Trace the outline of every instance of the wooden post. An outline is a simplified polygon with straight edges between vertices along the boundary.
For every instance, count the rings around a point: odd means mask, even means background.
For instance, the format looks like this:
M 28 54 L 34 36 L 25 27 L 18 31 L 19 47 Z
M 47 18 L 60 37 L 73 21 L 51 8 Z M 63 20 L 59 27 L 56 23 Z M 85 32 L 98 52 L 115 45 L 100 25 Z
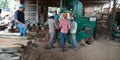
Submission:
M 115 17 L 116 10 L 115 12 L 116 6 L 116 0 L 113 0 L 113 7 L 111 11 L 111 15 L 110 13 L 108 24 L 109 24 L 108 26 L 109 36 L 111 41 L 113 37 L 112 35 L 113 31 L 112 32 L 112 27 Z M 109 30 L 110 30 L 110 31 L 109 32 Z
M 61 12 L 63 7 L 62 6 L 62 0 L 60 0 L 60 12 Z
M 36 6 L 37 4 L 36 8 L 37 6 L 36 11 L 36 19 L 38 22 L 39 14 L 38 16 L 39 10 L 39 1 L 37 0 L 37 2 Z

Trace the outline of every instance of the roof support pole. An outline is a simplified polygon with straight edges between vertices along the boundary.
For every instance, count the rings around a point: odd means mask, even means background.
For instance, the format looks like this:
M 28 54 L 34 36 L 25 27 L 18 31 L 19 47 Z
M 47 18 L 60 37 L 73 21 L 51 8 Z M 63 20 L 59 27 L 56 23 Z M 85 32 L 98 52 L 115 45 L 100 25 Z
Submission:
M 108 34 L 111 41 L 113 38 L 112 33 L 113 35 L 113 30 L 112 26 L 114 22 L 115 16 L 116 10 L 115 12 L 116 6 L 116 0 L 113 0 L 113 7 L 109 16 L 108 27 Z

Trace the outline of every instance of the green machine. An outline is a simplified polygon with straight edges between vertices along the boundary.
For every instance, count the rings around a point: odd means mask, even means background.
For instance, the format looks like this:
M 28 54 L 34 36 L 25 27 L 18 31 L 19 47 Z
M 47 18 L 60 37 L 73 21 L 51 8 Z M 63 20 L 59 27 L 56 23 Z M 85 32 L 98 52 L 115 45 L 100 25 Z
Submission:
M 79 0 L 61 0 L 60 9 L 60 13 L 74 13 L 76 16 L 75 21 L 77 22 L 78 26 L 77 33 L 77 37 L 76 37 L 78 42 L 82 40 L 83 39 L 91 37 L 93 37 L 94 33 L 94 29 L 96 26 L 96 21 L 94 17 L 88 18 L 90 17 L 83 17 L 83 5 L 81 1 Z M 69 38 L 68 40 L 70 40 Z
M 113 40 L 116 38 L 120 38 L 120 20 L 119 15 L 120 17 L 120 12 L 116 12 L 115 19 L 114 18 L 115 21 L 112 25 L 112 32 Z

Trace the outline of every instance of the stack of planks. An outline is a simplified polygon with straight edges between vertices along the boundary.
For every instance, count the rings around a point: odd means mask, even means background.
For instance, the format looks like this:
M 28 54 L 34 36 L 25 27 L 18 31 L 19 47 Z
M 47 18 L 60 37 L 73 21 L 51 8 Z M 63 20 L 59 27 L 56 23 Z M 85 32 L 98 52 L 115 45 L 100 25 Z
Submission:
M 23 53 L 24 49 L 20 47 L 24 46 L 27 46 L 27 42 L 28 42 L 27 38 L 20 37 L 19 34 L 15 33 L 0 33 L 0 60 L 19 60 Z

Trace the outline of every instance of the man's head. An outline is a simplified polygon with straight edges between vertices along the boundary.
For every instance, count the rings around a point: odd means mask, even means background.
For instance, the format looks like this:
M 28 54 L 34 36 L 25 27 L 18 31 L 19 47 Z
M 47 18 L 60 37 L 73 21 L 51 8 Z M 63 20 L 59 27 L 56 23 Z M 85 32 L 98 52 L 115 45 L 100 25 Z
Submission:
M 70 21 L 73 22 L 75 17 L 74 18 L 74 13 L 70 13 Z
M 51 16 L 48 18 L 53 19 L 54 19 L 54 16 Z
M 67 13 L 63 13 L 62 15 L 64 19 L 67 19 L 68 15 Z
M 74 17 L 71 17 L 70 20 L 72 23 L 74 21 Z
M 57 14 L 57 10 L 55 10 L 54 13 Z
M 0 8 L 0 15 L 2 11 Z
M 70 13 L 70 17 L 71 16 L 75 18 L 75 14 L 74 13 Z
M 25 5 L 24 4 L 20 4 L 19 7 L 19 11 L 24 11 L 25 7 Z

